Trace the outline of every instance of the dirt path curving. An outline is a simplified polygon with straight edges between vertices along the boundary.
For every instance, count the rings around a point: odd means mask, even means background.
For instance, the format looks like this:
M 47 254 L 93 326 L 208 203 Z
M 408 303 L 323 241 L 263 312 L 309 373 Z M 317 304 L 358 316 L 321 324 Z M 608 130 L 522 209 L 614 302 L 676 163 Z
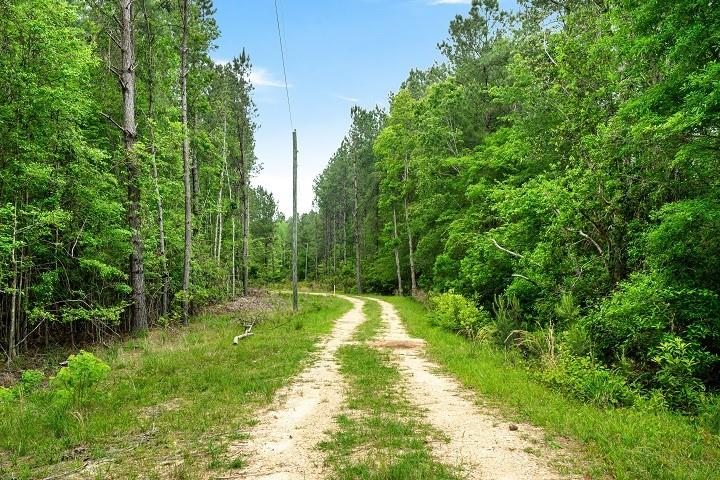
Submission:
M 480 479 L 524 480 L 537 479 L 547 480 L 565 478 L 554 471 L 544 459 L 528 452 L 537 448 L 537 444 L 542 444 L 542 430 L 528 425 L 519 425 L 518 431 L 510 431 L 506 422 L 489 412 L 483 412 L 471 399 L 471 395 L 456 380 L 438 372 L 440 368 L 426 359 L 422 354 L 423 341 L 409 336 L 394 307 L 388 302 L 377 300 L 382 308 L 382 316 L 385 329 L 374 346 L 391 349 L 395 359 L 406 379 L 408 399 L 423 411 L 427 422 L 447 436 L 448 442 L 433 445 L 433 453 L 440 462 L 460 468 L 464 478 L 473 480 Z
M 336 415 L 340 413 L 344 397 L 345 386 L 335 359 L 335 352 L 343 344 L 349 342 L 355 329 L 365 319 L 362 310 L 364 301 L 348 297 L 341 297 L 353 303 L 353 309 L 338 320 L 329 336 L 320 345 L 316 361 L 296 377 L 292 383 L 278 392 L 272 407 L 259 415 L 258 424 L 253 428 L 249 440 L 231 446 L 228 451 L 231 456 L 244 455 L 249 465 L 232 478 L 245 479 L 276 479 L 280 480 L 321 479 L 325 477 L 322 454 L 315 446 L 325 438 L 325 432 L 333 427 Z

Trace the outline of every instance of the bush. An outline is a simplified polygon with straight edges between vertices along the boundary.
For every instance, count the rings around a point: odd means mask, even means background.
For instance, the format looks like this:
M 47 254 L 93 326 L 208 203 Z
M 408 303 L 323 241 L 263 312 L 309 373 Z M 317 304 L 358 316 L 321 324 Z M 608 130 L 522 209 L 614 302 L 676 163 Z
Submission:
M 459 294 L 449 292 L 431 297 L 431 303 L 433 307 L 430 316 L 430 323 L 470 337 L 474 337 L 476 332 L 485 325 L 491 323 L 490 315 L 482 307 L 478 307 L 471 301 Z
M 20 397 L 24 397 L 30 394 L 34 391 L 41 385 L 45 378 L 43 372 L 37 370 L 29 369 L 23 372 L 19 383 L 11 388 L 0 387 L 0 403 L 12 401 Z
M 720 435 L 720 396 L 714 395 L 709 395 L 705 397 L 699 416 L 700 424 L 710 433 L 716 435 Z
M 22 390 L 22 394 L 28 394 L 37 389 L 41 385 L 45 378 L 44 373 L 38 370 L 29 369 L 24 371 L 21 376 L 21 378 L 19 386 Z
M 704 290 L 683 288 L 668 284 L 657 275 L 645 273 L 631 276 L 629 280 L 621 284 L 620 289 L 616 292 L 583 321 L 588 334 L 601 358 L 608 364 L 615 363 L 622 355 L 633 363 L 648 387 L 654 387 L 660 365 L 654 358 L 662 342 L 673 335 L 694 346 L 694 357 L 697 363 L 694 367 L 695 376 L 712 383 L 718 360 L 717 352 L 720 339 L 720 301 L 715 293 Z
M 0 404 L 12 401 L 15 397 L 13 390 L 9 388 L 4 387 L 0 387 Z
M 71 355 L 68 359 L 68 365 L 60 370 L 55 377 L 51 378 L 51 385 L 55 390 L 55 395 L 60 402 L 73 401 L 79 405 L 85 403 L 88 391 L 96 384 L 107 377 L 110 367 L 91 353 L 82 350 L 78 355 Z
M 697 353 L 691 344 L 676 336 L 670 336 L 661 343 L 653 360 L 660 367 L 655 376 L 656 380 L 671 408 L 677 409 L 690 413 L 695 413 L 701 405 L 703 399 L 704 385 L 695 375 L 696 369 L 700 363 Z
M 638 395 L 634 389 L 628 385 L 624 378 L 588 357 L 575 357 L 570 355 L 560 354 L 555 363 L 547 364 L 545 369 L 539 375 L 540 380 L 551 387 L 556 388 L 580 400 L 603 407 L 631 406 L 637 401 Z

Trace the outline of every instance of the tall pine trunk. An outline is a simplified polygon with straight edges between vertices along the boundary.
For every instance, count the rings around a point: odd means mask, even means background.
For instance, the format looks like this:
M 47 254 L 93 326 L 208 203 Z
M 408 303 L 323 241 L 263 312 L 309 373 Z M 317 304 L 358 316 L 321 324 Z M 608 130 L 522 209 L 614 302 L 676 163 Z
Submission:
M 17 355 L 17 325 L 18 321 L 17 308 L 17 298 L 18 270 L 15 245 L 17 241 L 17 201 L 14 206 L 13 217 L 13 231 L 11 257 L 11 261 L 13 268 L 13 274 L 11 287 L 10 323 L 8 337 L 8 363 L 11 363 Z
M 224 188 L 224 178 L 227 168 L 227 140 L 226 136 L 227 130 L 227 120 L 225 116 L 223 124 L 222 169 L 220 179 L 217 203 L 217 223 L 215 241 L 215 257 L 217 262 L 220 263 L 222 250 L 223 224 L 222 199 Z
M 362 293 L 361 276 L 361 259 L 358 214 L 358 183 L 357 160 L 357 153 L 353 157 L 353 173 L 354 191 L 353 216 L 354 232 L 355 254 L 355 265 L 356 287 L 358 295 Z
M 415 298 L 417 290 L 415 267 L 413 239 L 408 206 L 407 192 L 405 192 L 403 200 L 404 208 L 404 213 L 408 238 L 409 252 L 409 259 L 411 278 L 411 295 Z M 404 174 L 404 182 L 406 183 L 408 179 L 409 169 L 408 161 L 406 159 Z
M 184 229 L 184 253 L 183 276 L 183 321 L 186 325 L 189 319 L 190 301 L 189 294 L 190 282 L 192 231 L 192 200 L 189 144 L 187 90 L 188 62 L 187 56 L 189 4 L 188 0 L 182 0 L 182 19 L 181 70 L 180 75 L 182 124 L 183 140 L 182 153 L 183 157 L 184 203 L 185 210 Z
M 121 38 L 120 44 L 121 56 L 121 66 L 119 77 L 123 99 L 123 135 L 127 176 L 128 204 L 127 209 L 129 226 L 131 233 L 132 252 L 130 258 L 130 281 L 132 292 L 132 312 L 131 329 L 136 330 L 147 329 L 147 312 L 144 288 L 144 268 L 143 247 L 141 235 L 142 222 L 140 210 L 141 190 L 139 177 L 140 173 L 136 154 L 134 150 L 137 139 L 137 131 L 135 113 L 135 45 L 133 24 L 134 20 L 133 9 L 133 0 L 119 0 L 119 5 L 121 12 L 120 20 Z
M 143 1 L 143 12 L 145 20 L 146 33 L 148 37 L 149 49 L 148 47 L 147 64 L 148 71 L 147 78 L 148 100 L 148 117 L 150 144 L 150 150 L 152 165 L 152 177 L 157 207 L 157 213 L 159 244 L 159 255 L 161 260 L 162 276 L 162 286 L 160 315 L 166 314 L 169 310 L 170 284 L 170 276 L 167 261 L 167 252 L 165 238 L 163 203 L 159 185 L 159 178 L 156 155 L 157 148 L 156 147 L 153 127 L 154 105 L 154 74 L 153 57 L 154 35 L 145 3 Z
M 396 209 L 393 205 L 393 230 L 394 248 L 394 252 L 396 268 L 396 272 L 398 284 L 398 295 L 403 296 L 402 279 L 399 249 L 399 244 Z
M 248 170 L 245 164 L 245 160 L 243 160 L 243 204 L 243 248 L 242 252 L 243 260 L 243 292 L 244 296 L 249 296 L 249 246 L 250 224 L 250 204 Z

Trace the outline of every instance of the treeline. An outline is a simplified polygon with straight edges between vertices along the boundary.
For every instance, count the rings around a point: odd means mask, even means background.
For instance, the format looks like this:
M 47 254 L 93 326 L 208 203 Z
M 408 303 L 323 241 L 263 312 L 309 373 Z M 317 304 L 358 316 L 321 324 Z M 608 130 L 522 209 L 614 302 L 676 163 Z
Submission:
M 268 229 L 273 233 L 278 207 L 269 192 L 250 186 L 250 178 L 258 166 L 254 153 L 255 111 L 251 96 L 250 60 L 244 51 L 227 64 L 216 65 L 209 56 L 219 34 L 211 0 L 0 0 L 0 203 L 0 332 L 3 354 L 10 360 L 30 344 L 103 339 L 122 331 L 142 329 L 157 321 L 185 320 L 194 307 L 248 290 L 253 265 L 264 263 L 262 251 L 252 252 Z
M 347 288 L 406 293 L 412 290 L 453 293 L 471 301 L 471 308 L 453 296 L 438 297 L 437 307 L 452 312 L 448 326 L 471 336 L 483 334 L 544 364 L 545 380 L 582 397 L 608 404 L 629 404 L 640 398 L 685 411 L 697 411 L 703 403 L 704 391 L 720 387 L 720 189 L 720 8 L 706 1 L 542 0 L 521 3 L 517 11 L 503 11 L 494 0 L 474 1 L 469 13 L 450 22 L 449 38 L 438 46 L 447 60 L 425 71 L 413 71 L 391 99 L 388 115 L 354 109 L 352 129 L 315 186 L 322 274 Z

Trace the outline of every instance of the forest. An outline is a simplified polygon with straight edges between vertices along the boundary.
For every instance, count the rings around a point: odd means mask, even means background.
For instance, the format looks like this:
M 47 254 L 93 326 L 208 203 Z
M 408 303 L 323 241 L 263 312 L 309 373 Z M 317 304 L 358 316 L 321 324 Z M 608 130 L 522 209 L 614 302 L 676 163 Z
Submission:
M 3 0 L 0 4 L 0 76 L 4 84 L 0 98 L 0 332 L 3 356 L 10 361 L 29 347 L 64 342 L 100 341 L 154 325 L 176 321 L 185 322 L 196 308 L 249 291 L 249 278 L 256 275 L 259 266 L 269 266 L 268 277 L 289 267 L 287 228 L 280 229 L 276 201 L 264 188 L 251 186 L 250 179 L 260 166 L 254 154 L 255 108 L 249 75 L 253 65 L 243 50 L 230 63 L 216 64 L 209 55 L 219 34 L 211 1 L 131 1 Z
M 351 129 L 315 185 L 317 213 L 301 218 L 301 231 L 314 231 L 323 261 L 320 276 L 354 291 L 425 295 L 448 315 L 434 320 L 471 337 L 494 338 L 499 345 L 517 350 L 541 363 L 545 381 L 585 400 L 607 405 L 629 405 L 642 399 L 694 414 L 704 405 L 704 394 L 720 388 L 720 201 L 716 179 L 720 171 L 720 10 L 710 1 L 542 1 L 526 2 L 520 12 L 503 11 L 495 1 L 474 2 L 469 14 L 452 20 L 448 38 L 438 45 L 446 60 L 426 70 L 414 70 L 390 99 L 389 111 L 353 109 Z
M 253 53 L 240 46 L 230 62 L 213 57 L 221 33 L 213 0 L 0 0 L 0 369 L 0 478 L 300 478 L 367 479 L 554 478 L 712 478 L 720 458 L 720 9 L 714 0 L 521 0 L 506 8 L 497 0 L 427 3 L 467 4 L 437 43 L 440 61 L 410 70 L 383 105 L 350 107 L 348 131 L 312 185 L 313 209 L 287 218 L 272 192 L 255 181 L 264 166 L 256 150 L 259 110 L 255 98 Z M 299 310 L 289 307 L 293 265 L 302 289 Z M 277 0 L 273 18 L 283 47 Z

